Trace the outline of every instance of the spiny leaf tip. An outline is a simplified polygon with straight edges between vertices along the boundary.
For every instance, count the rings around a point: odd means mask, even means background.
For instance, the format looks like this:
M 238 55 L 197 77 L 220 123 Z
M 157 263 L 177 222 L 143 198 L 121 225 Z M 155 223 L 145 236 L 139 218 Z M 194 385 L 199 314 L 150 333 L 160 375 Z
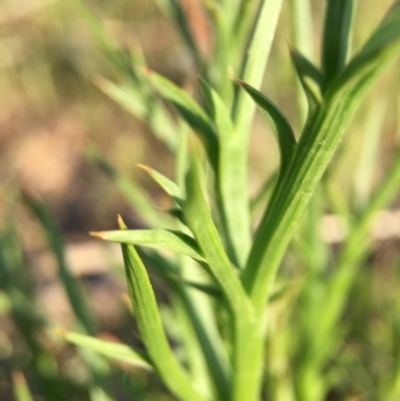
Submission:
M 120 214 L 118 214 L 117 217 L 118 224 L 120 228 L 121 229 L 125 229 L 126 227 L 126 225 Z
M 94 231 L 90 231 L 88 234 L 93 237 L 101 238 L 101 240 L 104 236 L 104 232 L 102 231 L 98 232 Z
M 151 170 L 151 168 L 149 166 L 139 163 L 138 162 L 137 167 L 138 167 L 144 170 L 149 173 Z
M 62 337 L 65 337 L 67 332 L 63 329 L 59 327 L 54 327 L 54 329 L 53 329 L 56 334 Z

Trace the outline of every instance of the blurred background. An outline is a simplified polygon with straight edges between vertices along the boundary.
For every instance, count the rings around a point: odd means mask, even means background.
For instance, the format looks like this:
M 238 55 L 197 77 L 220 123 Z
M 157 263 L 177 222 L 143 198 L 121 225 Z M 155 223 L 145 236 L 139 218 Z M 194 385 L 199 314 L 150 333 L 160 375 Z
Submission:
M 171 177 L 173 173 L 173 162 L 166 146 L 155 138 L 148 126 L 123 109 L 101 91 L 102 79 L 115 79 L 116 74 L 93 34 L 90 18 L 79 11 L 79 1 L 37 0 L 0 0 L 0 229 L 7 221 L 15 191 L 21 191 L 44 200 L 55 217 L 65 242 L 68 264 L 74 276 L 83 277 L 91 294 L 92 306 L 100 317 L 101 328 L 105 331 L 122 333 L 126 328 L 126 307 L 122 302 L 123 281 L 108 274 L 113 263 L 120 263 L 118 248 L 88 238 L 88 231 L 115 229 L 117 213 L 121 213 L 132 228 L 144 226 L 140 214 L 134 211 L 115 186 L 88 157 L 88 149 L 97 149 L 109 163 L 132 180 L 144 186 L 159 209 L 169 207 L 168 200 L 142 170 L 137 167 L 138 163 L 146 164 Z M 195 81 L 194 62 L 171 22 L 164 14 L 155 0 L 84 0 L 105 28 L 116 48 L 127 54 L 140 48 L 150 69 L 156 70 L 190 91 Z M 340 160 L 334 173 L 336 189 L 342 198 L 354 191 L 354 175 L 363 173 L 354 164 L 366 130 L 371 129 L 380 133 L 376 136 L 374 165 L 365 167 L 372 171 L 371 187 L 384 175 L 392 147 L 398 142 L 400 66 L 397 62 L 389 68 L 363 104 L 346 136 L 346 145 L 339 149 Z M 69 327 L 70 311 L 61 287 L 56 278 L 54 259 L 47 249 L 46 240 L 36 220 L 24 206 L 18 206 L 16 223 L 24 257 L 33 272 L 36 298 L 46 314 L 60 326 Z M 262 90 L 279 105 L 297 129 L 296 84 L 287 46 L 292 40 L 291 19 L 291 4 L 288 0 L 284 5 Z M 250 194 L 254 194 L 264 180 L 276 167 L 279 159 L 273 136 L 261 116 L 256 115 L 250 149 Z M 391 4 L 391 0 L 362 0 L 357 6 L 353 51 L 360 47 Z M 6 361 L 19 345 L 12 337 L 16 330 L 1 317 L 0 333 L 0 400 L 10 399 Z M 213 40 L 198 0 L 184 0 L 187 16 L 199 46 L 206 57 Z M 386 222 L 374 255 L 388 265 L 398 258 L 398 234 L 395 227 L 389 236 L 385 234 Z M 315 62 L 319 57 L 319 42 L 323 17 L 323 1 L 314 0 L 313 4 L 314 42 L 312 46 Z M 329 242 L 341 241 L 335 235 L 335 224 L 327 220 L 324 234 Z M 386 221 L 399 221 L 399 213 L 394 213 Z M 370 119 L 371 110 L 382 115 Z M 400 207 L 398 198 L 393 207 Z M 366 189 L 360 188 L 360 198 Z

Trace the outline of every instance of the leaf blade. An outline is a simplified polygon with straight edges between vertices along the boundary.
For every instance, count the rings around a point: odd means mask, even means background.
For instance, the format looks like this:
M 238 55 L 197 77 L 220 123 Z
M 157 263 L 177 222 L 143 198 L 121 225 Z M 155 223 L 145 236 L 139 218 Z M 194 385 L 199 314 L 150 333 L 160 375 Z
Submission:
M 110 341 L 79 333 L 69 331 L 65 332 L 61 330 L 56 330 L 64 339 L 70 343 L 97 353 L 108 358 L 113 359 L 147 370 L 153 370 L 153 367 L 144 352 L 135 349 L 123 343 Z
M 205 401 L 193 387 L 187 374 L 178 363 L 168 343 L 161 321 L 154 293 L 148 276 L 145 268 L 135 249 L 132 245 L 121 244 L 123 254 L 129 293 L 135 308 L 136 316 L 140 333 L 148 353 L 155 368 L 162 379 L 171 392 L 183 401 Z M 119 216 L 119 225 L 122 231 L 127 227 Z
M 200 261 L 204 261 L 204 257 L 196 241 L 192 237 L 177 230 L 157 229 L 142 229 L 140 230 L 119 230 L 99 232 L 91 232 L 91 235 L 98 237 L 107 241 L 120 243 L 123 244 L 132 244 L 141 246 L 145 246 L 158 249 L 170 251 L 174 253 L 184 255 Z
M 289 166 L 296 146 L 296 140 L 291 125 L 284 115 L 280 110 L 273 102 L 260 92 L 248 84 L 242 81 L 237 81 L 241 86 L 250 96 L 258 106 L 262 112 L 267 118 L 270 125 L 276 137 L 280 151 L 281 157 L 281 175 L 285 174 Z
M 148 71 L 147 75 L 150 83 L 163 97 L 171 102 L 183 118 L 192 128 L 202 141 L 206 149 L 209 160 L 215 171 L 217 171 L 218 145 L 216 133 L 211 120 L 205 112 L 192 97 L 183 90 L 166 78 L 152 71 Z

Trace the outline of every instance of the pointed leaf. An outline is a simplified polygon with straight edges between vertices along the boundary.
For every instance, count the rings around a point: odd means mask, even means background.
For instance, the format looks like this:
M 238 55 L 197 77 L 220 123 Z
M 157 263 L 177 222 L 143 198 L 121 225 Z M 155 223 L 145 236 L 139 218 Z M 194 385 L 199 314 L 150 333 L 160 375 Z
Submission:
M 81 283 L 73 276 L 68 268 L 65 258 L 64 251 L 64 245 L 61 232 L 49 209 L 44 202 L 34 198 L 27 194 L 24 194 L 24 201 L 30 209 L 36 216 L 43 228 L 45 232 L 49 246 L 57 261 L 58 275 L 65 289 L 71 306 L 76 318 L 83 326 L 88 333 L 94 333 L 96 329 L 96 324 L 85 296 Z
M 400 46 L 400 1 L 396 1 L 392 7 L 388 12 L 380 24 L 360 51 L 353 58 L 344 70 L 332 84 L 331 92 L 326 95 L 332 95 L 340 89 L 347 90 L 351 87 L 355 87 L 364 81 L 370 76 L 373 77 L 382 69 L 398 54 Z
M 277 106 L 273 102 L 260 92 L 254 88 L 242 81 L 238 81 L 238 82 L 258 105 L 260 109 L 267 118 L 272 129 L 277 139 L 281 155 L 281 176 L 285 173 L 291 161 L 296 145 L 296 140 L 293 131 L 289 122 Z
M 185 217 L 205 256 L 210 270 L 221 288 L 233 316 L 234 338 L 234 364 L 233 368 L 234 374 L 232 384 L 233 400 L 241 400 L 246 399 L 246 394 L 250 391 L 255 394 L 258 387 L 258 369 L 260 362 L 261 348 L 263 343 L 259 334 L 262 330 L 258 330 L 257 325 L 261 320 L 256 319 L 253 309 L 237 274 L 231 265 L 227 256 L 205 200 L 201 173 L 194 151 L 191 158 L 192 165 L 186 180 L 187 190 L 187 200 L 183 209 Z M 248 369 L 247 366 L 256 366 L 256 369 Z
M 175 24 L 180 34 L 186 45 L 192 53 L 194 58 L 196 62 L 196 66 L 200 69 L 200 73 L 204 75 L 206 71 L 205 65 L 200 52 L 194 36 L 190 27 L 188 23 L 189 19 L 185 12 L 180 0 L 157 0 L 161 7 L 168 15 Z
M 309 112 L 308 114 L 310 119 L 316 108 L 322 101 L 322 87 L 323 77 L 320 71 L 311 62 L 295 49 L 291 48 L 291 58 L 296 70 L 298 77 L 307 97 L 308 102 L 309 106 Z
M 205 82 L 201 80 L 204 92 L 208 93 L 209 101 L 214 112 L 213 117 L 214 122 L 218 135 L 219 145 L 219 166 L 217 180 L 220 199 L 222 206 L 222 223 L 224 226 L 224 233 L 227 237 L 227 247 L 228 253 L 235 265 L 240 268 L 244 266 L 250 248 L 251 240 L 251 227 L 249 214 L 247 193 L 242 191 L 243 186 L 247 179 L 247 176 L 243 176 L 244 172 L 242 166 L 246 161 L 241 161 L 243 146 L 241 139 L 236 130 L 232 121 L 229 113 L 218 93 Z
M 88 146 L 85 150 L 86 157 L 100 169 L 116 186 L 138 214 L 145 224 L 149 226 L 157 226 L 161 223 L 167 225 L 168 221 L 165 215 L 157 212 L 157 211 L 153 206 L 153 201 L 139 185 L 117 170 L 109 163 L 107 161 L 96 148 L 92 146 Z
M 200 291 L 218 298 L 222 295 L 219 287 L 212 283 L 202 283 L 185 278 L 178 267 L 171 263 L 171 260 L 164 258 L 160 253 L 154 252 L 145 252 L 141 249 L 137 249 L 140 258 L 153 270 L 166 280 L 171 281 L 192 287 Z M 205 262 L 200 263 L 207 272 L 209 267 L 205 268 Z
M 215 131 L 212 122 L 208 116 L 200 106 L 183 90 L 167 79 L 154 72 L 150 71 L 147 75 L 151 84 L 164 98 L 170 101 L 185 120 L 192 127 L 202 140 L 207 151 L 207 155 L 213 168 L 216 170 L 217 166 L 218 144 Z
M 177 128 L 166 110 L 157 97 L 146 94 L 132 83 L 121 83 L 117 84 L 110 81 L 103 77 L 97 77 L 94 81 L 95 85 L 106 95 L 118 104 L 124 109 L 138 119 L 148 124 L 153 131 L 156 137 L 165 144 L 173 152 L 178 146 Z
M 182 190 L 171 180 L 155 170 L 147 166 L 142 164 L 138 164 L 138 168 L 139 167 L 146 171 L 160 186 L 166 193 L 170 196 L 180 205 L 184 202 L 184 196 Z
M 245 272 L 242 277 L 246 288 L 257 310 L 264 310 L 266 302 L 279 266 L 293 232 L 296 223 L 305 209 L 345 130 L 361 101 L 362 96 L 382 71 L 384 67 L 400 53 L 400 1 L 397 1 L 367 44 L 330 86 L 324 97 L 324 101 L 307 125 L 296 148 L 291 165 L 290 172 L 276 187 L 255 234 L 252 249 L 249 256 Z
M 193 152 L 192 157 L 192 167 L 189 171 L 186 182 L 187 188 L 187 200 L 183 208 L 184 216 L 196 239 L 216 280 L 221 287 L 232 309 L 241 308 L 246 304 L 246 297 L 237 275 L 230 263 L 228 258 L 224 250 L 220 237 L 212 219 L 204 197 L 204 191 L 202 181 L 200 174 L 200 168 L 197 163 L 195 154 Z M 242 304 L 237 300 L 242 298 Z
M 383 47 L 389 45 L 397 40 L 400 33 L 399 18 L 400 20 L 400 2 L 396 1 L 392 6 L 387 13 L 379 26 L 363 47 L 360 53 L 361 54 L 369 52 L 377 51 Z
M 129 74 L 131 69 L 130 63 L 127 59 L 126 55 L 119 51 L 117 49 L 115 42 L 91 7 L 86 1 L 80 0 L 73 0 L 68 3 L 72 4 L 77 15 L 84 20 L 85 26 L 89 28 L 98 45 L 105 55 L 107 60 L 114 68 L 119 73 Z
M 134 307 L 139 330 L 149 356 L 155 368 L 163 381 L 170 391 L 183 401 L 205 401 L 193 387 L 187 374 L 177 361 L 167 340 L 166 335 L 161 320 L 154 293 L 146 270 L 134 247 L 130 245 L 121 244 L 129 293 Z M 119 216 L 119 225 L 122 231 L 127 227 Z
M 260 88 L 265 71 L 266 64 L 268 59 L 273 40 L 278 19 L 282 6 L 283 0 L 270 0 L 268 1 L 260 1 L 257 11 L 252 33 L 246 51 L 246 55 L 243 61 L 242 70 L 240 74 L 240 79 L 257 89 Z M 254 117 L 255 107 L 254 103 L 242 92 L 238 90 L 232 114 L 234 117 L 236 128 L 244 138 L 248 138 L 250 126 Z
M 204 257 L 195 240 L 191 237 L 177 230 L 155 229 L 148 230 L 122 230 L 99 232 L 91 232 L 90 234 L 108 241 L 120 243 L 131 244 L 150 247 L 158 249 L 170 251 L 179 254 L 188 256 L 200 261 L 204 261 Z
M 315 43 L 314 38 L 314 25 L 312 11 L 311 0 L 290 0 L 291 14 L 291 22 L 292 34 L 291 40 L 295 48 L 305 56 L 311 60 L 313 60 Z M 297 98 L 297 110 L 299 126 L 303 127 L 307 120 L 307 116 L 312 113 L 310 105 L 310 101 L 304 92 L 304 85 L 299 81 L 296 86 Z
M 125 344 L 117 342 L 102 339 L 91 336 L 73 332 L 63 332 L 61 329 L 56 331 L 67 341 L 75 345 L 92 351 L 109 358 L 118 360 L 131 365 L 147 370 L 152 370 L 153 368 L 148 358 L 143 351 L 137 350 Z

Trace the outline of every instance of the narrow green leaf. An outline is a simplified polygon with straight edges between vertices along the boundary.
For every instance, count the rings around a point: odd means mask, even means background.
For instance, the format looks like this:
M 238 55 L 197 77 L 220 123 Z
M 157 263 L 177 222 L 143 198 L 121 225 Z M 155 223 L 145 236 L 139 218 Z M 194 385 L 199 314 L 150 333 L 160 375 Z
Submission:
M 181 189 L 171 180 L 155 170 L 147 166 L 142 164 L 138 164 L 138 166 L 147 172 L 160 186 L 166 193 L 170 196 L 180 205 L 184 202 L 184 195 Z
M 142 352 L 144 351 L 137 350 L 125 344 L 117 342 L 102 339 L 91 336 L 73 332 L 66 332 L 57 329 L 57 333 L 61 335 L 65 340 L 75 345 L 94 352 L 109 358 L 114 359 L 147 370 L 152 370 L 153 368 L 147 356 Z
M 160 6 L 172 20 L 175 24 L 178 30 L 186 45 L 191 52 L 195 60 L 198 69 L 202 76 L 206 76 L 206 67 L 192 31 L 188 23 L 188 17 L 185 13 L 180 0 L 157 0 Z
M 333 96 L 335 92 L 341 90 L 345 91 L 351 86 L 355 87 L 359 83 L 369 74 L 373 77 L 381 70 L 398 54 L 400 46 L 400 1 L 396 1 L 384 18 L 381 23 L 362 48 L 352 59 L 345 69 L 337 78 L 333 83 L 331 88 L 331 93 L 327 92 L 327 96 Z M 359 71 L 363 71 L 362 75 Z
M 231 27 L 231 34 L 233 38 L 233 43 L 235 47 L 241 49 L 245 43 L 253 27 L 254 10 L 257 5 L 257 1 L 253 0 L 246 0 L 242 1 L 236 2 L 238 4 L 234 20 Z M 228 2 L 230 8 L 234 8 L 231 3 Z
M 189 280 L 186 280 L 182 278 L 179 278 L 176 280 L 181 282 L 185 285 L 189 287 L 191 287 L 205 294 L 209 295 L 218 299 L 220 299 L 222 295 L 221 290 L 218 286 L 211 284 L 206 284 Z
M 274 133 L 277 139 L 281 155 L 281 176 L 286 173 L 292 158 L 296 145 L 296 140 L 293 131 L 289 122 L 281 111 L 273 102 L 260 92 L 243 81 L 238 81 L 238 82 L 250 96 L 259 107 L 262 112 L 267 118 L 272 130 Z
M 117 187 L 126 199 L 132 206 L 146 225 L 151 226 L 159 226 L 161 222 L 164 225 L 168 225 L 168 220 L 164 214 L 158 212 L 153 206 L 153 201 L 140 186 L 118 171 L 110 164 L 106 160 L 96 148 L 92 146 L 88 146 L 85 150 L 86 157 L 100 169 Z
M 25 379 L 24 375 L 19 371 L 15 371 L 12 376 L 13 382 L 13 388 L 14 396 L 16 401 L 33 401 L 33 398 L 31 394 L 28 386 Z
M 213 30 L 213 35 L 214 41 L 213 52 L 209 62 L 211 75 L 213 79 L 213 84 L 221 97 L 227 104 L 231 104 L 233 95 L 233 86 L 228 72 L 231 67 L 232 69 L 232 62 L 235 62 L 234 57 L 241 53 L 232 43 L 232 35 L 230 35 L 229 25 L 227 19 L 227 15 L 224 11 L 219 3 L 215 0 L 206 0 L 205 4 Z M 231 2 L 231 7 L 233 7 Z
M 296 49 L 310 60 L 314 60 L 314 27 L 312 13 L 311 0 L 290 0 L 291 14 L 291 22 L 292 30 L 291 41 Z M 310 108 L 307 103 L 307 97 L 301 89 L 304 85 L 298 81 L 296 86 L 297 92 L 298 116 L 299 126 L 303 127 L 309 113 Z
M 177 325 L 179 328 L 179 337 L 186 364 L 194 386 L 205 398 L 212 399 L 218 398 L 204 357 L 204 352 L 195 331 L 193 322 L 187 311 L 182 298 L 177 293 L 171 300 L 171 301 Z
M 183 90 L 167 79 L 154 72 L 150 71 L 147 75 L 150 82 L 153 86 L 163 97 L 171 102 L 184 119 L 200 137 L 206 149 L 209 160 L 215 171 L 217 171 L 218 145 L 216 134 L 211 120 L 202 108 Z
M 146 265 L 147 265 L 171 285 L 174 284 L 181 284 L 183 286 L 191 287 L 199 291 L 217 298 L 220 298 L 222 294 L 219 287 L 212 283 L 202 283 L 185 277 L 181 272 L 177 265 L 173 264 L 170 259 L 165 258 L 159 252 L 144 252 L 140 247 L 137 251 L 140 257 Z M 200 264 L 209 274 L 209 269 L 205 262 L 200 262 Z
M 298 77 L 306 95 L 308 102 L 309 107 L 308 118 L 311 118 L 317 107 L 322 101 L 322 89 L 323 77 L 319 69 L 295 49 L 291 48 L 291 58 L 296 70 Z
M 215 133 L 213 128 L 212 123 L 207 115 L 204 111 L 192 97 L 182 89 L 177 86 L 171 81 L 153 71 L 147 70 L 147 76 L 150 82 L 153 86 L 163 97 L 172 102 L 186 119 L 191 126 L 199 130 L 209 137 L 215 137 Z
M 190 325 L 195 332 L 205 358 L 210 376 L 210 378 L 214 383 L 215 390 L 221 400 L 229 399 L 232 383 L 232 374 L 230 365 L 224 343 L 221 338 L 214 316 L 210 300 L 205 298 L 203 294 L 195 293 L 186 289 L 182 288 L 179 291 L 185 311 L 190 319 Z
M 233 32 L 234 31 L 233 24 L 235 23 L 235 19 L 238 14 L 238 10 L 241 2 L 240 1 L 222 0 L 211 0 L 214 2 L 218 2 L 225 17 L 227 21 L 229 32 Z
M 242 151 L 242 144 L 241 139 L 237 132 L 230 117 L 229 113 L 217 92 L 206 83 L 201 80 L 203 90 L 207 95 L 213 111 L 213 119 L 218 134 L 219 148 L 219 166 L 217 178 L 218 193 L 222 209 L 221 214 L 224 233 L 226 236 L 227 247 L 228 253 L 237 267 L 242 268 L 246 261 L 251 242 L 251 227 L 249 213 L 247 206 L 248 201 L 246 193 L 242 191 L 242 183 L 247 178 L 239 176 L 245 172 L 239 162 Z
M 106 95 L 139 120 L 147 123 L 153 131 L 156 137 L 166 145 L 171 151 L 175 151 L 177 144 L 177 128 L 165 108 L 155 96 L 146 95 L 139 88 L 135 87 L 133 83 L 121 83 L 117 84 L 110 81 L 103 77 L 97 77 L 94 81 L 95 85 Z
M 195 240 L 191 237 L 177 230 L 155 229 L 148 230 L 122 230 L 99 232 L 91 232 L 90 234 L 108 241 L 120 243 L 131 244 L 150 247 L 158 249 L 170 251 L 179 254 L 188 256 L 200 261 L 204 261 L 204 257 Z
M 400 29 L 399 25 L 400 13 L 400 1 L 395 1 L 392 6 L 388 11 L 383 20 L 379 26 L 367 42 L 363 47 L 361 53 L 372 52 L 380 49 L 384 46 L 386 46 L 394 41 L 397 41 Z
M 307 125 L 297 146 L 291 165 L 290 171 L 275 189 L 267 209 L 256 232 L 243 280 L 257 310 L 263 309 L 279 265 L 289 241 L 296 223 L 304 210 L 338 144 L 343 133 L 360 102 L 362 96 L 383 69 L 400 52 L 400 2 L 396 2 L 395 6 L 390 13 L 372 36 L 373 39 L 389 28 L 390 36 L 384 35 L 384 40 L 378 40 L 379 46 L 373 46 L 374 51 L 364 50 L 350 63 L 326 93 L 323 102 Z
M 85 24 L 90 30 L 106 57 L 106 60 L 110 62 L 111 66 L 119 73 L 123 73 L 127 75 L 131 75 L 131 70 L 130 61 L 123 52 L 118 51 L 118 49 L 109 33 L 105 29 L 101 20 L 96 15 L 91 8 L 88 3 L 82 0 L 71 0 L 68 4 L 72 6 L 76 15 L 83 19 Z
M 261 85 L 275 32 L 276 26 L 281 9 L 283 0 L 262 0 L 259 4 L 254 24 L 253 32 L 251 36 L 243 63 L 240 79 L 257 89 L 259 89 Z M 248 152 L 245 143 L 247 147 L 247 140 L 250 126 L 254 115 L 255 107 L 254 103 L 242 91 L 238 91 L 234 106 L 232 113 L 236 127 L 243 139 L 244 152 Z
M 197 161 L 192 160 L 192 167 L 189 171 L 186 181 L 187 191 L 187 199 L 183 208 L 184 216 L 196 239 L 215 278 L 223 290 L 231 309 L 242 308 L 247 302 L 247 297 L 242 288 L 239 279 L 224 250 L 220 237 L 211 217 L 208 207 L 204 198 L 204 190 L 202 186 L 199 169 Z M 195 155 L 192 153 L 193 159 L 195 159 Z M 239 298 L 243 302 L 238 302 Z
M 314 51 L 314 30 L 311 1 L 309 0 L 291 0 L 290 5 L 292 10 L 291 14 L 292 22 L 292 42 L 297 50 L 308 58 L 313 59 Z
M 326 5 L 321 55 L 322 59 L 321 64 L 324 77 L 325 85 L 329 85 L 338 74 L 343 70 L 348 54 L 350 38 L 351 38 L 351 26 L 354 4 L 354 0 L 328 0 Z
M 204 401 L 204 399 L 196 392 L 191 383 L 187 374 L 178 363 L 168 343 L 164 329 L 162 325 L 154 293 L 148 276 L 145 268 L 135 249 L 132 245 L 121 244 L 129 292 L 135 310 L 135 314 L 142 339 L 146 347 L 149 356 L 156 370 L 165 384 L 173 394 L 183 401 Z M 119 225 L 122 231 L 127 227 L 119 216 Z
M 63 284 L 74 313 L 78 321 L 85 329 L 88 333 L 93 334 L 96 330 L 96 325 L 92 314 L 84 295 L 83 289 L 78 281 L 71 274 L 68 268 L 65 260 L 63 240 L 61 233 L 49 210 L 44 203 L 34 198 L 27 194 L 24 194 L 24 201 L 30 209 L 36 216 L 41 224 L 45 232 L 49 246 L 57 260 L 58 274 Z
M 214 381 L 217 392 L 221 395 L 221 399 L 227 399 L 230 391 L 231 369 L 225 348 L 216 324 L 210 297 L 203 294 L 211 295 L 221 301 L 222 293 L 219 287 L 211 282 L 193 281 L 199 273 L 196 263 L 191 259 L 185 258 L 181 260 L 180 269 L 171 265 L 171 261 L 165 259 L 160 254 L 153 252 L 150 256 L 148 252 L 144 253 L 139 247 L 138 252 L 145 264 L 159 273 L 176 295 L 179 295 L 186 312 L 200 344 L 212 379 Z M 193 291 L 190 287 L 191 287 L 198 291 Z
M 233 316 L 234 332 L 234 354 L 233 401 L 239 401 L 244 399 L 255 400 L 258 394 L 260 383 L 260 371 L 262 363 L 262 332 L 260 328 L 262 324 L 262 319 L 256 319 L 254 311 L 235 271 L 231 265 L 225 252 L 220 238 L 212 219 L 204 197 L 204 192 L 200 169 L 194 152 L 191 158 L 192 163 L 186 180 L 187 192 L 187 200 L 183 208 L 185 218 L 205 256 L 207 262 L 212 273 L 223 292 Z M 247 366 L 254 366 L 252 370 L 247 369 Z

